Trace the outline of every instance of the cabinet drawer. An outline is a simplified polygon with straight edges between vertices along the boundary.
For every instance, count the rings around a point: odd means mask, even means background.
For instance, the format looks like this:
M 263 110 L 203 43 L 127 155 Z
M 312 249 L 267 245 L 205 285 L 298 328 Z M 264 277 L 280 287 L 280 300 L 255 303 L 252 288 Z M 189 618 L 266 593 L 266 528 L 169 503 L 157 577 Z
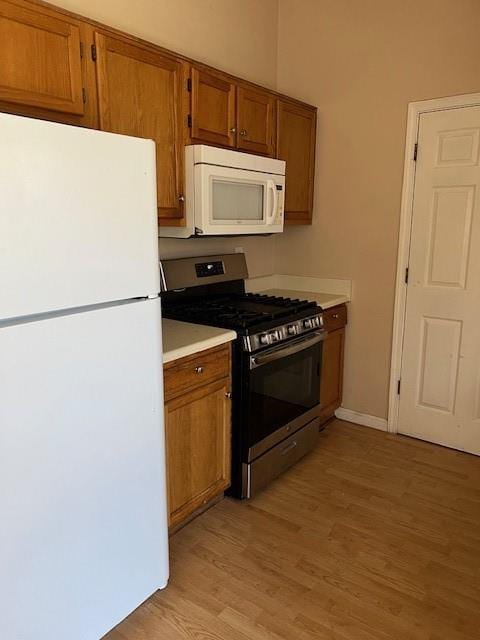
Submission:
M 221 345 L 223 346 L 203 351 L 167 364 L 164 368 L 164 385 L 165 399 L 167 400 L 209 382 L 226 377 L 230 375 L 230 345 Z
M 347 324 L 347 310 L 346 305 L 339 305 L 326 310 L 323 313 L 324 323 L 324 327 L 327 332 L 330 332 L 343 327 Z

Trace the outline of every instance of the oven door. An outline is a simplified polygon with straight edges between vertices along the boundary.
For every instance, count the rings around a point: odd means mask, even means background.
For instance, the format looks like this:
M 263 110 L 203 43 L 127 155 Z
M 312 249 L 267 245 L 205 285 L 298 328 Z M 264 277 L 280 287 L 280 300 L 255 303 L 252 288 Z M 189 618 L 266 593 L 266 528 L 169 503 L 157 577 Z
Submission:
M 244 426 L 247 432 L 248 454 L 249 462 L 303 426 L 318 414 L 320 398 L 320 382 L 323 342 L 327 332 L 316 332 L 292 341 L 287 344 L 249 356 L 246 412 Z
M 285 177 L 261 172 L 206 164 L 197 164 L 194 169 L 195 191 L 195 222 L 196 232 L 204 235 L 251 234 L 281 232 L 283 228 L 284 190 Z

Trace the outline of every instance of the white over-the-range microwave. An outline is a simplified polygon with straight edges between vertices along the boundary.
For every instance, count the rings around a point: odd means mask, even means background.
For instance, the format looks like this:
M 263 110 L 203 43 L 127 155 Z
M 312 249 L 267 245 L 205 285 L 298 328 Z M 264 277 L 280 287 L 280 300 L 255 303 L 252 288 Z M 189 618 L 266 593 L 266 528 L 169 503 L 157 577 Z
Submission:
M 185 209 L 186 225 L 174 227 L 159 226 L 159 237 L 186 238 L 196 236 L 260 234 L 282 233 L 284 224 L 285 182 L 285 161 L 203 145 L 190 145 L 185 147 L 186 190 L 185 197 Z

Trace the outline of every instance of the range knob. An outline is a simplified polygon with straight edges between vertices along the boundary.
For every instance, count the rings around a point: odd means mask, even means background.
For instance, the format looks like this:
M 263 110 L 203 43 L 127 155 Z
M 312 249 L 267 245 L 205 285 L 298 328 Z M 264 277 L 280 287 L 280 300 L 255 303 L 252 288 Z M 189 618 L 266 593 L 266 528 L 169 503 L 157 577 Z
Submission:
M 287 326 L 287 334 L 290 336 L 296 335 L 296 325 L 292 324 Z
M 311 329 L 312 327 L 312 319 L 310 318 L 303 320 L 303 327 L 306 329 Z
M 270 338 L 271 342 L 275 342 L 278 341 L 279 337 L 278 335 L 278 331 L 274 331 L 270 333 Z
M 268 334 L 264 333 L 259 336 L 259 341 L 261 345 L 268 345 L 269 343 L 269 339 Z

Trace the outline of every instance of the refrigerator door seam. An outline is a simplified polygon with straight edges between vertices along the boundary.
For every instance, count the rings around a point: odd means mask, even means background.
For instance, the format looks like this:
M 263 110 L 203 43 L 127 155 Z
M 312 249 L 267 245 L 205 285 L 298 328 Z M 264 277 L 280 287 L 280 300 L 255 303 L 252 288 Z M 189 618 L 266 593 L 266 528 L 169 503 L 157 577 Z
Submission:
M 158 295 L 137 297 L 124 300 L 114 301 L 108 302 L 69 308 L 59 310 L 4 319 L 0 321 L 0 329 L 2 328 L 46 320 L 59 317 L 91 312 L 96 310 L 138 303 L 158 298 Z

